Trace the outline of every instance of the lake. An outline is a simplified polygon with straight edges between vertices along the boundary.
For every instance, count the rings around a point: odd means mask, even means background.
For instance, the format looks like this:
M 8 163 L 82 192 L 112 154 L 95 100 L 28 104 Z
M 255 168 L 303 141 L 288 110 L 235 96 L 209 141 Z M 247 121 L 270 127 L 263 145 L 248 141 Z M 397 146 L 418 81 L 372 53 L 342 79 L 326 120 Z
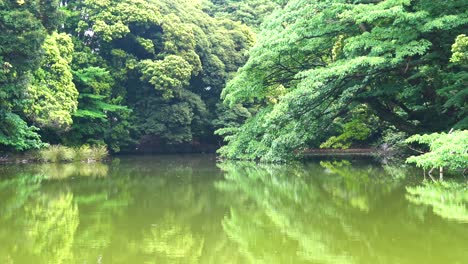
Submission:
M 468 191 L 466 178 L 434 184 L 424 183 L 422 171 L 398 165 L 380 165 L 368 160 L 314 160 L 303 164 L 265 165 L 246 162 L 217 162 L 214 155 L 189 155 L 185 156 L 123 156 L 103 164 L 61 164 L 0 165 L 0 263 L 259 263 L 468 263 Z

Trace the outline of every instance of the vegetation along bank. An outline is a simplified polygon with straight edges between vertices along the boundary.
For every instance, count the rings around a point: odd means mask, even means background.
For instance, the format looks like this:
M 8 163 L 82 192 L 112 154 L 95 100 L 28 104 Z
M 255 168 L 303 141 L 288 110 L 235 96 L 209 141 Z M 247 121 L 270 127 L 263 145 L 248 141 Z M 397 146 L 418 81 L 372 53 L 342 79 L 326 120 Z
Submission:
M 29 1 L 5 0 L 0 3 L 0 152 L 7 153 L 41 149 L 51 145 L 61 145 L 69 149 L 80 149 L 82 145 L 105 146 L 112 153 L 154 149 L 175 149 L 179 146 L 192 146 L 194 150 L 210 151 L 217 147 L 222 158 L 279 162 L 301 158 L 305 150 L 320 149 L 372 148 L 397 151 L 410 148 L 424 155 L 407 160 L 427 169 L 445 167 L 460 170 L 468 167 L 467 147 L 468 107 L 468 46 L 466 1 L 392 0 L 373 1 L 315 0 L 245 0 L 213 0 L 187 1 L 183 0 Z

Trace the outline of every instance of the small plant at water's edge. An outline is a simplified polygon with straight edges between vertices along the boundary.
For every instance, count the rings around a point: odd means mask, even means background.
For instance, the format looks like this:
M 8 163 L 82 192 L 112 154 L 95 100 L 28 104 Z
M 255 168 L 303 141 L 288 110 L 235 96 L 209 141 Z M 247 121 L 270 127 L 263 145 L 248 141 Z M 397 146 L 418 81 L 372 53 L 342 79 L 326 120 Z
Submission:
M 73 161 L 75 157 L 75 153 L 73 149 L 66 147 L 58 145 L 51 145 L 46 148 L 39 151 L 39 158 L 41 161 L 54 163 L 57 162 L 68 162 Z
M 109 154 L 107 147 L 103 145 L 99 146 L 96 146 L 91 148 L 92 158 L 96 161 L 100 161 L 106 158 Z
M 39 150 L 36 157 L 36 160 L 53 163 L 62 162 L 82 161 L 91 162 L 96 161 L 100 161 L 106 158 L 109 154 L 106 146 L 92 146 L 84 145 L 80 147 L 71 148 L 69 147 L 58 145 L 51 145 L 46 148 Z

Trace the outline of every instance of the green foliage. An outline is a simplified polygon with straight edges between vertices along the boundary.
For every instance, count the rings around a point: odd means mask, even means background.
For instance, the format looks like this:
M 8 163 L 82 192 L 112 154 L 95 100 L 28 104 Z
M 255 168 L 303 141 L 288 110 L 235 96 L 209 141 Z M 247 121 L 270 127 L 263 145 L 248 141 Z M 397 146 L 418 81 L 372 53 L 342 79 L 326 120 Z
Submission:
M 468 37 L 464 34 L 457 36 L 455 42 L 452 46 L 452 53 L 451 62 L 456 63 L 462 64 L 466 66 L 468 63 Z
M 0 145 L 7 150 L 22 151 L 32 149 L 37 149 L 42 147 L 45 145 L 41 141 L 40 135 L 37 132 L 39 129 L 33 126 L 28 126 L 26 122 L 17 115 L 13 113 L 6 113 L 0 110 Z
M 421 135 L 416 135 L 412 136 L 406 140 L 406 143 L 417 143 L 427 145 L 429 146 L 429 152 L 418 156 L 412 156 L 407 159 L 407 163 L 413 163 L 417 166 L 427 169 L 443 167 L 451 170 L 464 169 L 468 168 L 468 130 L 457 130 L 450 133 L 437 133 Z
M 119 152 L 122 147 L 126 147 L 134 142 L 131 133 L 133 127 L 131 123 L 131 115 L 132 111 L 124 104 L 124 94 L 120 92 L 116 92 L 116 76 L 111 71 L 103 59 L 98 55 L 91 53 L 89 47 L 84 46 L 83 43 L 77 42 L 75 53 L 79 57 L 74 60 L 72 65 L 74 82 L 79 92 L 78 103 L 79 101 L 78 109 L 73 115 L 73 124 L 70 130 L 65 135 L 63 140 L 64 144 L 78 146 L 83 144 L 100 145 L 105 144 L 109 146 L 110 150 L 114 152 Z
M 141 62 L 142 80 L 147 81 L 154 86 L 155 89 L 163 92 L 163 97 L 168 98 L 173 97 L 173 92 L 184 88 L 184 87 L 188 85 L 191 76 L 192 66 L 181 57 L 174 55 L 166 56 L 163 61 L 156 61 L 146 60 Z
M 242 125 L 251 115 L 248 109 L 239 104 L 235 105 L 232 107 L 228 107 L 224 104 L 220 103 L 216 105 L 216 113 L 219 115 L 212 121 L 212 125 L 217 129 L 224 128 L 230 127 L 228 128 L 238 127 Z
M 212 120 L 217 118 L 216 105 L 220 102 L 219 95 L 226 82 L 247 59 L 247 52 L 254 42 L 252 30 L 245 25 L 227 18 L 214 15 L 216 6 L 196 1 L 177 0 L 173 1 L 140 0 L 76 1 L 8 1 L 0 1 L 0 96 L 1 150 L 23 150 L 41 147 L 40 139 L 50 143 L 77 146 L 84 144 L 106 144 L 114 152 L 129 148 L 143 138 L 158 138 L 169 144 L 202 140 L 214 141 Z
M 27 95 L 28 105 L 25 111 L 27 116 L 33 123 L 39 127 L 46 127 L 54 129 L 58 131 L 68 129 L 72 123 L 72 114 L 76 111 L 78 103 L 78 92 L 72 80 L 73 78 L 70 65 L 74 48 L 70 37 L 63 33 L 53 33 L 47 37 L 43 45 L 44 54 L 40 68 L 33 73 L 33 79 L 26 91 Z
M 457 129 L 466 129 L 468 126 L 468 89 L 466 89 L 468 80 L 468 37 L 463 34 L 457 36 L 455 42 L 452 46 L 452 56 L 450 59 L 454 72 L 446 75 L 452 82 L 438 92 L 449 99 L 443 104 L 446 109 L 455 109 L 454 113 L 462 120 L 453 127 Z
M 103 40 L 109 42 L 114 39 L 118 39 L 123 37 L 130 32 L 129 24 L 136 24 L 145 25 L 158 24 L 161 18 L 157 6 L 147 1 L 141 0 L 132 0 L 120 1 L 112 0 L 108 1 L 88 0 L 83 2 L 83 7 L 87 10 L 88 14 L 81 22 L 77 32 L 84 34 L 83 30 L 91 29 L 102 37 Z
M 79 145 L 83 143 L 90 144 L 107 144 L 113 152 L 119 152 L 121 147 L 126 146 L 133 143 L 130 133 L 132 126 L 130 123 L 130 117 L 131 111 L 128 107 L 121 105 L 121 98 L 110 99 L 106 96 L 86 93 L 82 93 L 79 97 L 80 106 L 77 112 L 73 115 L 74 121 L 72 128 L 67 134 L 65 141 L 69 144 L 74 145 Z
M 69 162 L 74 160 L 75 155 L 74 150 L 67 147 L 62 146 L 58 145 L 51 145 L 44 149 L 39 151 L 39 155 L 41 160 L 45 162 L 50 162 L 54 163 L 59 162 Z
M 9 1 L 0 1 L 0 112 L 0 150 L 24 150 L 41 147 L 41 141 L 36 128 L 26 123 L 22 113 L 25 108 L 25 92 L 30 83 L 31 77 L 31 72 L 37 70 L 41 62 L 42 46 L 48 30 L 53 30 L 58 24 L 58 19 L 60 15 L 58 11 L 58 1 L 41 1 L 37 0 L 23 1 L 7 0 Z
M 102 145 L 100 146 L 96 146 L 92 147 L 92 154 L 90 158 L 88 158 L 94 160 L 99 161 L 105 159 L 108 155 L 109 153 L 106 146 Z
M 196 129 L 202 129 L 206 124 L 207 112 L 206 105 L 198 95 L 186 90 L 181 90 L 178 96 L 171 99 L 157 98 L 149 98 L 138 102 L 137 108 L 140 109 L 137 117 L 140 122 L 138 125 L 142 134 L 151 135 L 156 135 L 162 139 L 165 143 L 179 143 L 191 141 L 194 135 L 200 135 L 202 131 Z
M 466 85 L 467 75 L 465 66 L 450 61 L 452 44 L 457 37 L 462 34 L 468 22 L 463 0 L 449 1 L 397 1 L 391 0 L 377 1 L 337 1 L 293 0 L 278 10 L 264 22 L 256 44 L 250 52 L 250 58 L 223 90 L 222 97 L 227 104 L 254 104 L 260 111 L 227 139 L 228 145 L 222 150 L 221 154 L 236 153 L 241 158 L 272 160 L 281 160 L 304 148 L 317 147 L 330 136 L 338 134 L 342 128 L 334 122 L 338 119 L 350 120 L 355 110 L 365 104 L 380 121 L 376 124 L 368 127 L 374 135 L 392 126 L 400 131 L 412 134 L 422 131 L 438 131 L 455 127 L 463 130 L 467 126 L 466 112 L 467 92 Z M 364 138 L 369 130 L 358 128 L 357 123 L 349 123 L 348 131 L 359 132 L 358 138 Z M 461 36 L 454 48 L 455 58 L 463 44 Z M 247 136 L 254 142 L 260 143 L 255 148 L 245 142 Z M 347 146 L 348 133 L 337 145 Z M 255 118 L 257 125 L 251 123 Z M 285 90 L 278 94 L 278 89 Z
M 391 158 L 392 156 L 396 157 L 404 155 L 408 150 L 408 146 L 404 141 L 409 137 L 406 133 L 399 131 L 393 127 L 389 127 L 382 132 L 381 139 L 377 143 L 383 155 Z
M 84 68 L 80 68 L 74 72 L 74 81 L 81 89 L 83 93 L 87 92 L 88 93 L 93 93 L 98 95 L 103 93 L 108 94 L 114 84 L 114 80 L 112 76 L 108 70 L 95 66 L 91 66 Z
M 468 126 L 467 109 L 467 38 L 464 31 L 468 18 L 463 9 L 464 1 L 402 1 L 392 0 L 376 1 L 308 0 L 276 1 L 254 0 L 199 1 L 173 0 L 145 0 L 70 1 L 59 10 L 59 1 L 0 1 L 0 80 L 0 146 L 4 149 L 22 150 L 41 147 L 41 139 L 56 144 L 79 146 L 83 144 L 106 145 L 115 153 L 145 138 L 153 138 L 165 144 L 219 140 L 212 131 L 225 137 L 227 145 L 219 151 L 224 157 L 276 161 L 299 157 L 301 150 L 313 147 L 347 148 L 365 143 L 376 143 L 390 128 L 397 133 L 427 133 L 451 128 L 464 129 Z M 254 47 L 255 39 L 253 31 L 260 32 Z M 220 105 L 219 96 L 225 101 L 226 105 Z
M 74 80 L 80 93 L 78 110 L 74 115 L 74 124 L 66 141 L 75 146 L 84 141 L 90 143 L 105 142 L 114 152 L 135 142 L 133 139 L 150 138 L 157 138 L 168 144 L 174 143 L 189 142 L 203 137 L 209 138 L 212 133 L 212 126 L 209 121 L 216 118 L 216 105 L 219 101 L 219 95 L 227 80 L 246 60 L 246 52 L 253 43 L 253 35 L 249 28 L 231 20 L 214 18 L 207 13 L 199 3 L 180 0 L 174 1 L 146 1 L 136 0 L 112 1 L 94 1 L 74 2 L 69 4 L 66 9 L 69 14 L 65 29 L 74 36 L 77 57 L 74 61 Z M 106 135 L 103 139 L 97 136 Z M 82 16 L 83 11 L 88 15 Z
M 51 145 L 39 151 L 38 156 L 40 161 L 54 163 L 62 162 L 81 161 L 100 161 L 106 158 L 109 154 L 106 146 L 102 145 L 94 146 L 84 145 L 79 147 L 73 148 L 68 147 L 59 145 Z
M 266 108 L 259 112 L 254 117 L 250 118 L 240 127 L 227 127 L 216 130 L 216 133 L 224 137 L 224 140 L 228 142 L 228 144 L 220 148 L 218 152 L 221 156 L 230 159 L 271 161 L 275 162 L 294 157 L 295 153 L 294 148 L 297 144 L 298 136 L 292 132 L 289 134 L 283 135 L 279 138 L 277 140 L 271 148 L 267 147 L 269 143 L 266 139 L 262 138 L 262 134 L 267 133 L 270 140 L 284 131 L 272 130 L 266 132 L 267 126 L 264 121 L 270 113 L 270 109 Z M 283 149 L 284 146 L 294 146 L 287 150 Z M 282 146 L 281 141 L 283 142 L 287 141 L 289 143 Z
M 211 3 L 213 6 L 212 10 L 217 16 L 230 18 L 235 21 L 239 21 L 254 28 L 259 28 L 264 19 L 276 9 L 285 4 L 288 1 L 282 0 L 277 1 L 271 0 L 212 0 Z
M 371 124 L 376 121 L 373 116 L 366 112 L 367 108 L 364 107 L 360 108 L 356 108 L 356 110 L 351 113 L 351 120 L 342 124 L 341 134 L 337 136 L 333 136 L 329 138 L 324 142 L 320 146 L 320 148 L 324 148 L 345 149 L 349 148 L 355 142 L 361 142 L 369 138 L 371 134 L 372 130 L 371 129 L 372 125 Z M 340 120 L 334 120 L 334 123 L 341 123 Z
M 360 120 L 353 120 L 343 125 L 343 133 L 338 136 L 332 136 L 326 141 L 320 145 L 320 148 L 326 148 L 345 149 L 349 148 L 354 140 L 362 141 L 368 138 L 371 132 L 371 129 L 367 127 L 364 123 L 360 122 Z

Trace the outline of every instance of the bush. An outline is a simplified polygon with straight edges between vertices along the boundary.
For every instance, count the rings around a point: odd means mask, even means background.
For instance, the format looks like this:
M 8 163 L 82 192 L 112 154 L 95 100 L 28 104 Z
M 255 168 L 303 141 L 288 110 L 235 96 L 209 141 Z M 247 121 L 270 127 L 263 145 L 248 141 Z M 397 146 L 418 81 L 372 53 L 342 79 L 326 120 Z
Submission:
M 106 158 L 109 154 L 109 153 L 106 146 L 102 145 L 100 146 L 95 146 L 91 148 L 92 158 L 92 159 L 96 161 L 100 161 Z
M 83 161 L 100 161 L 106 158 L 109 154 L 106 146 L 92 146 L 84 145 L 80 147 L 72 148 L 67 147 L 59 145 L 52 145 L 48 147 L 39 151 L 37 156 L 39 161 L 54 163 L 60 162 Z
M 42 161 L 55 163 L 56 162 L 66 162 L 73 161 L 75 157 L 75 152 L 73 149 L 59 145 L 52 145 L 48 147 L 39 151 L 39 156 Z
M 92 158 L 92 150 L 90 146 L 88 145 L 83 145 L 83 146 L 75 148 L 75 161 L 81 161 L 89 159 L 91 156 Z
M 409 136 L 404 132 L 398 131 L 395 127 L 391 127 L 384 130 L 380 139 L 375 145 L 377 149 L 379 157 L 383 159 L 384 162 L 388 162 L 390 160 L 398 160 L 407 156 L 409 149 L 407 143 L 404 142 Z

